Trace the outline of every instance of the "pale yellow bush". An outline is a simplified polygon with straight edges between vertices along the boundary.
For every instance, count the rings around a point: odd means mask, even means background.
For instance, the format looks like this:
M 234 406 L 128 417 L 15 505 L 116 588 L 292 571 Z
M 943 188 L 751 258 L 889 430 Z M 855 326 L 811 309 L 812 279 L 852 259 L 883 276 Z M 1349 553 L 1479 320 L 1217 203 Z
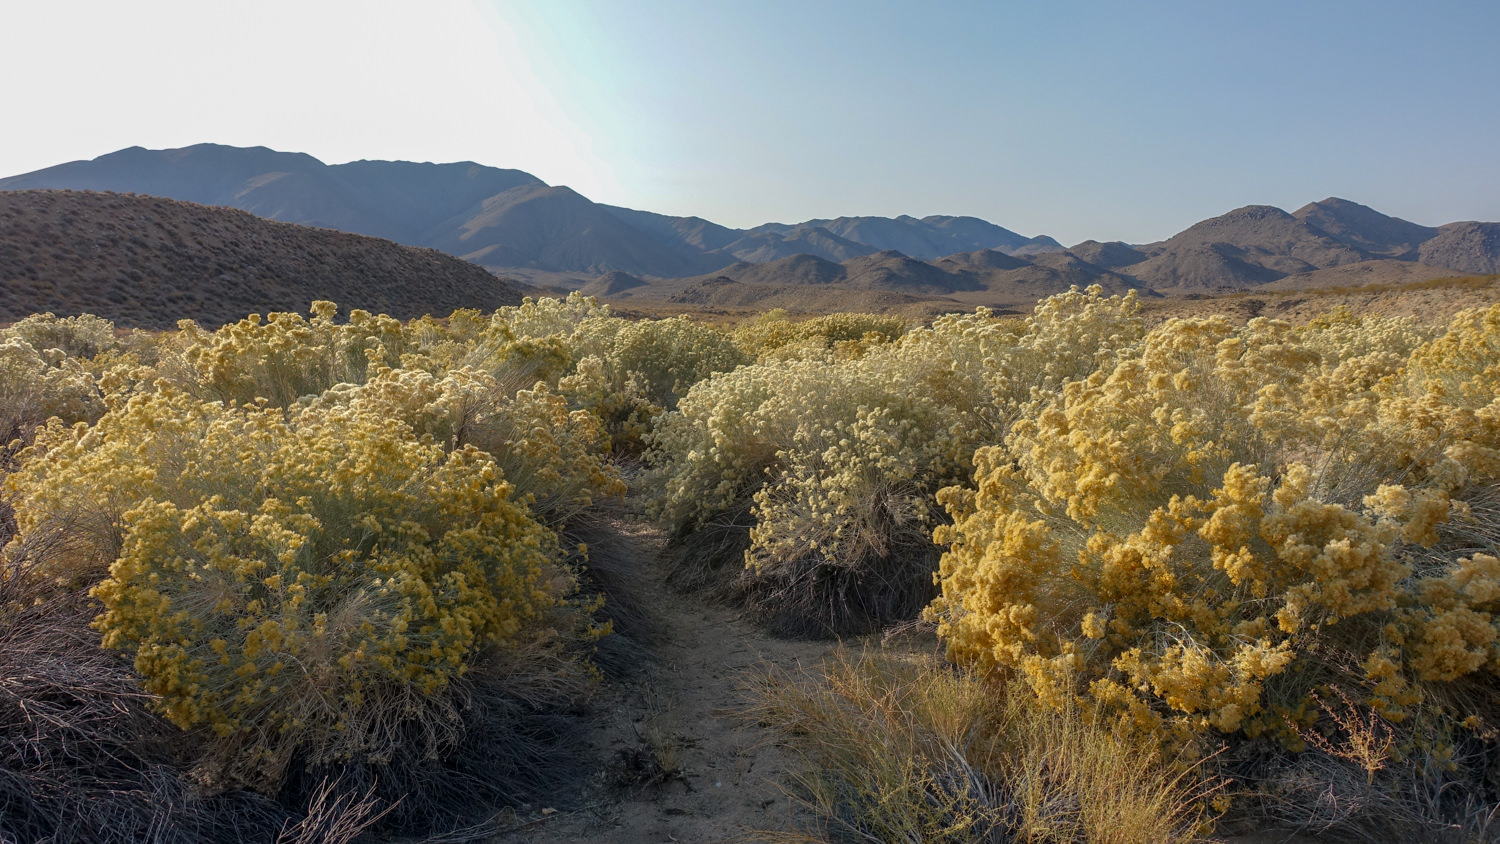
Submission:
M 800 616 L 831 629 L 851 629 L 912 616 L 929 593 L 934 550 L 925 538 L 941 515 L 933 500 L 937 489 L 965 475 L 973 449 L 998 430 L 1041 390 L 1072 372 L 1081 356 L 1090 366 L 1139 334 L 1133 297 L 1106 299 L 1098 289 L 1049 299 L 1029 321 L 997 320 L 986 312 L 941 319 L 932 327 L 911 331 L 893 343 L 873 345 L 856 356 L 818 355 L 745 366 L 700 383 L 659 423 L 651 438 L 653 514 L 679 533 L 690 533 L 727 513 L 747 511 L 754 524 L 745 561 L 774 611 Z M 1025 356 L 1028 369 L 1004 369 L 996 361 Z
M 27 341 L 16 337 L 0 340 L 0 450 L 10 451 L 8 444 L 15 440 L 27 441 L 35 427 L 54 416 L 68 423 L 93 420 L 105 410 L 95 377 L 75 358 L 66 356 L 60 349 L 40 351 Z
M 599 498 L 624 495 L 625 489 L 616 469 L 604 461 L 609 439 L 600 421 L 589 412 L 569 409 L 566 401 L 542 382 L 515 392 L 488 373 L 463 367 L 448 371 L 440 377 L 421 370 L 383 370 L 362 385 L 341 385 L 301 404 L 310 408 L 343 406 L 369 416 L 403 421 L 417 434 L 451 450 L 473 445 L 487 453 L 515 490 L 514 498 L 526 502 L 541 521 L 556 528 L 590 507 Z
M 114 323 L 90 314 L 60 318 L 49 312 L 29 316 L 0 331 L 0 338 L 16 338 L 24 341 L 39 351 L 58 349 L 69 357 L 87 360 L 112 349 L 117 345 Z
M 584 335 L 591 326 L 609 338 L 575 336 L 573 341 L 580 354 L 573 374 L 559 383 L 559 388 L 575 405 L 592 411 L 604 421 L 619 449 L 637 452 L 656 417 L 673 408 L 692 386 L 716 373 L 732 370 L 745 360 L 725 332 L 683 317 L 662 320 L 620 321 L 615 325 L 604 326 L 597 320 L 584 324 Z
M 846 356 L 857 356 L 870 347 L 895 340 L 907 331 L 906 321 L 900 317 L 857 313 L 837 313 L 793 323 L 784 310 L 777 309 L 736 326 L 732 336 L 736 346 L 752 361 L 765 362 L 818 355 L 830 350 L 841 349 Z
M 1496 532 L 1473 517 L 1475 505 L 1489 507 L 1500 462 L 1496 460 L 1500 310 L 1460 315 L 1446 334 L 1418 346 L 1410 325 L 1375 325 L 1376 338 L 1341 337 L 1327 324 L 1300 329 L 1263 319 L 1238 328 L 1221 319 L 1174 320 L 1153 331 L 1112 365 L 1064 385 L 1059 397 L 1029 406 L 1003 444 L 980 449 L 975 456 L 974 486 L 945 489 L 940 496 L 955 524 L 940 529 L 942 595 L 929 611 L 957 662 L 1021 671 L 1045 700 L 1087 693 L 1146 730 L 1273 732 L 1299 745 L 1294 727 L 1317 709 L 1309 694 L 1319 682 L 1363 682 L 1363 701 L 1398 721 L 1419 705 L 1447 708 L 1454 722 L 1473 715 L 1438 685 L 1500 670 Z
M 376 316 L 357 309 L 350 312 L 347 323 L 335 323 L 337 307 L 329 301 L 313 302 L 311 320 L 295 313 L 272 313 L 263 321 L 257 314 L 209 333 L 190 321 L 181 322 L 179 333 L 165 340 L 168 350 L 160 364 L 161 374 L 201 398 L 246 404 L 261 400 L 284 407 L 305 396 L 317 395 L 335 384 L 362 382 L 375 365 L 399 366 L 403 355 L 414 348 L 413 337 L 399 321 L 385 315 Z
M 588 636 L 585 608 L 568 604 L 575 584 L 552 533 L 533 519 L 489 456 L 471 445 L 449 450 L 431 438 L 419 438 L 379 402 L 318 403 L 289 410 L 224 407 L 163 387 L 131 397 L 92 427 L 53 424 L 39 437 L 23 467 L 6 482 L 21 532 L 8 553 L 34 555 L 45 571 L 60 579 L 86 583 L 108 572 L 93 590 L 105 608 L 96 623 L 107 646 L 132 652 L 147 690 L 160 696 L 162 711 L 179 726 L 209 725 L 222 740 L 222 775 L 272 787 L 295 750 L 317 760 L 382 758 L 400 738 L 391 726 L 413 699 L 441 691 L 482 648 L 521 649 Z

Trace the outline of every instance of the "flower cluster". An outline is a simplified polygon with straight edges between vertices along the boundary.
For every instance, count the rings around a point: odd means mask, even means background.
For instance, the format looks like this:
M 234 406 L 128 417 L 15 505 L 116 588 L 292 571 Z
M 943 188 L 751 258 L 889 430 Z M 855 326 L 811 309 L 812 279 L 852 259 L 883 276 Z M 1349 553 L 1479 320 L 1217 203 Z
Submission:
M 734 344 L 751 360 L 765 362 L 818 355 L 832 351 L 848 356 L 857 355 L 870 346 L 893 341 L 909 330 L 905 320 L 895 316 L 855 313 L 837 313 L 793 323 L 784 310 L 776 309 L 737 326 L 733 335 Z

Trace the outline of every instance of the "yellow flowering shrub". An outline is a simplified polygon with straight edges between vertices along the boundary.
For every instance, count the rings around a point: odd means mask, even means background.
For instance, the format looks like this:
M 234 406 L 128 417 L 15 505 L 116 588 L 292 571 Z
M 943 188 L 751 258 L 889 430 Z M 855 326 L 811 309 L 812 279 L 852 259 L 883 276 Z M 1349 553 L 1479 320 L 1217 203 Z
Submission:
M 56 577 L 86 582 L 108 572 L 92 591 L 105 608 L 96 622 L 106 646 L 135 653 L 135 667 L 169 719 L 181 727 L 208 726 L 221 738 L 224 775 L 272 788 L 295 750 L 313 760 L 378 759 L 391 751 L 391 724 L 414 699 L 442 690 L 482 648 L 514 649 L 589 636 L 586 608 L 570 603 L 575 577 L 561 562 L 556 540 L 513 495 L 492 457 L 470 444 L 449 449 L 431 437 L 418 437 L 380 401 L 316 402 L 288 409 L 224 406 L 162 386 L 130 397 L 91 427 L 52 424 L 40 434 L 23 467 L 6 482 L 21 532 L 10 551 L 35 555 Z
M 540 381 L 528 389 L 513 392 L 489 373 L 462 366 L 438 376 L 419 369 L 383 369 L 362 385 L 338 385 L 317 398 L 300 403 L 304 408 L 344 406 L 363 415 L 402 420 L 418 435 L 453 450 L 471 445 L 487 453 L 514 490 L 513 499 L 527 503 L 536 518 L 555 528 L 590 507 L 599 498 L 624 495 L 625 488 L 616 468 L 604 460 L 609 440 L 600 421 L 587 411 L 569 409 L 567 401 Z
M 751 360 L 761 362 L 809 356 L 840 347 L 853 354 L 868 347 L 894 341 L 909 329 L 905 320 L 896 316 L 856 313 L 836 313 L 792 323 L 784 309 L 776 309 L 737 325 L 732 335 L 733 343 Z
M 594 328 L 597 336 L 574 337 L 579 353 L 573 373 L 559 383 L 559 388 L 575 405 L 592 411 L 604 421 L 619 450 L 640 451 L 643 438 L 657 416 L 673 408 L 690 387 L 716 373 L 732 370 L 745 360 L 725 331 L 680 316 L 672 319 L 631 321 L 613 320 L 608 325 L 597 319 L 585 324 L 584 329 Z
M 933 499 L 937 490 L 965 475 L 974 448 L 1002 426 L 1039 387 L 1070 373 L 1078 357 L 1090 362 L 1140 334 L 1133 297 L 1107 299 L 1098 291 L 1074 292 L 1044 303 L 1031 321 L 1000 320 L 985 312 L 940 319 L 933 327 L 909 331 L 895 342 L 874 344 L 857 355 L 811 355 L 744 366 L 700 382 L 662 419 L 650 436 L 654 515 L 683 537 L 736 513 L 747 513 L 752 524 L 745 560 L 752 588 L 772 615 L 801 620 L 801 629 L 853 630 L 913 616 L 930 595 L 935 550 L 926 538 L 941 514 Z M 1027 355 L 1030 369 L 996 372 L 996 362 L 1010 354 Z
M 550 349 L 554 365 L 543 371 L 534 371 L 521 387 L 540 379 L 557 388 L 573 408 L 591 411 L 603 422 L 616 451 L 637 452 L 656 417 L 675 406 L 679 397 L 698 381 L 741 364 L 745 359 L 724 331 L 683 317 L 660 320 L 627 320 L 611 315 L 609 306 L 575 292 L 564 299 L 525 299 L 522 305 L 498 309 L 493 315 L 487 336 L 509 338 L 508 359 L 526 360 Z M 494 373 L 496 368 L 471 355 L 460 363 Z M 486 347 L 482 341 L 474 347 L 482 354 Z
M 14 338 L 22 340 L 40 351 L 58 349 L 69 357 L 87 360 L 113 349 L 117 344 L 114 323 L 90 314 L 60 318 L 49 312 L 29 316 L 0 331 L 0 338 Z
M 501 308 L 494 312 L 492 319 L 505 324 L 516 337 L 538 339 L 550 337 L 563 338 L 578 357 L 602 353 L 614 330 L 624 323 L 622 319 L 612 316 L 609 305 L 601 303 L 574 290 L 565 299 L 547 298 L 526 298 L 521 305 Z
M 13 336 L 0 340 L 0 451 L 10 454 L 9 444 L 16 440 L 26 441 L 35 427 L 53 417 L 69 422 L 88 421 L 98 417 L 105 409 L 95 378 L 78 359 L 68 356 L 58 348 L 39 350 L 26 340 Z
M 954 524 L 939 528 L 941 596 L 929 608 L 953 660 L 985 668 L 1018 670 L 1044 699 L 1089 695 L 1145 730 L 1271 733 L 1300 746 L 1296 727 L 1317 712 L 1315 687 L 1326 682 L 1363 683 L 1362 701 L 1396 722 L 1423 707 L 1447 712 L 1455 723 L 1473 715 L 1454 682 L 1493 683 L 1500 670 L 1500 583 L 1493 516 L 1500 441 L 1500 311 L 1463 313 L 1438 337 L 1403 321 L 1356 319 L 1344 312 L 1299 328 L 1261 318 L 1239 328 L 1220 318 L 1171 320 L 1093 372 L 1066 382 L 1052 397 L 1028 404 L 1002 441 L 977 450 L 972 486 L 949 487 L 938 495 Z
M 283 407 L 304 396 L 319 394 L 337 383 L 361 383 L 374 365 L 399 366 L 403 355 L 414 348 L 413 336 L 399 320 L 383 315 L 376 316 L 357 309 L 350 312 L 347 323 L 337 323 L 335 303 L 321 301 L 312 303 L 310 319 L 296 313 L 271 313 L 263 320 L 255 314 L 210 333 L 190 321 L 183 321 L 177 334 L 164 340 L 170 350 L 160 367 L 164 376 L 201 398 L 246 404 L 261 400 Z

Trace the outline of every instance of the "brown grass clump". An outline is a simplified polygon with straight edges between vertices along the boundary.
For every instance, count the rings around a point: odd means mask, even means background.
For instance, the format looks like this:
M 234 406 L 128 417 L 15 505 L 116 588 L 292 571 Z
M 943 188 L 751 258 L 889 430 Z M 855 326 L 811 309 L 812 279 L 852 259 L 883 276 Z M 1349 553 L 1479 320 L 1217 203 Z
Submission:
M 752 716 L 778 730 L 808 763 L 796 780 L 794 796 L 815 815 L 815 825 L 803 834 L 772 834 L 778 841 L 987 842 L 1189 842 L 1205 828 L 1204 789 L 1197 767 L 1162 757 L 1156 746 L 1120 738 L 1100 719 L 1078 710 L 1046 708 L 1023 684 L 990 681 L 925 660 L 866 653 L 856 657 L 843 652 L 817 674 L 792 675 L 774 669 L 759 679 L 760 702 Z

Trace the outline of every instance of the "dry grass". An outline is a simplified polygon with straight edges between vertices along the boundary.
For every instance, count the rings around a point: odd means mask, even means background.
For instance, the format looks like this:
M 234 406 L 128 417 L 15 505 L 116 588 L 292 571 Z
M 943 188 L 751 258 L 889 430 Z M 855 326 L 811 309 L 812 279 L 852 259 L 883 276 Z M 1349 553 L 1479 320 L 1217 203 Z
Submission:
M 951 670 L 929 659 L 903 660 L 886 654 L 840 655 L 817 674 L 770 671 L 759 680 L 760 701 L 752 717 L 775 728 L 804 757 L 806 771 L 796 776 L 793 794 L 818 821 L 802 834 L 769 834 L 778 841 L 959 842 L 1095 842 L 1156 844 L 1197 840 L 1203 826 L 1202 789 L 1194 766 L 1178 771 L 1153 748 L 1119 739 L 1102 721 L 1075 710 L 1047 710 L 1020 684 L 999 684 Z
M 98 606 L 78 595 L 44 598 L 39 582 L 23 564 L 8 561 L 0 572 L 0 841 L 98 844 L 151 842 L 157 844 L 269 841 L 295 812 L 264 796 L 244 792 L 203 795 L 184 774 L 200 737 L 183 733 L 154 714 L 128 661 L 99 647 L 97 635 L 87 626 Z

